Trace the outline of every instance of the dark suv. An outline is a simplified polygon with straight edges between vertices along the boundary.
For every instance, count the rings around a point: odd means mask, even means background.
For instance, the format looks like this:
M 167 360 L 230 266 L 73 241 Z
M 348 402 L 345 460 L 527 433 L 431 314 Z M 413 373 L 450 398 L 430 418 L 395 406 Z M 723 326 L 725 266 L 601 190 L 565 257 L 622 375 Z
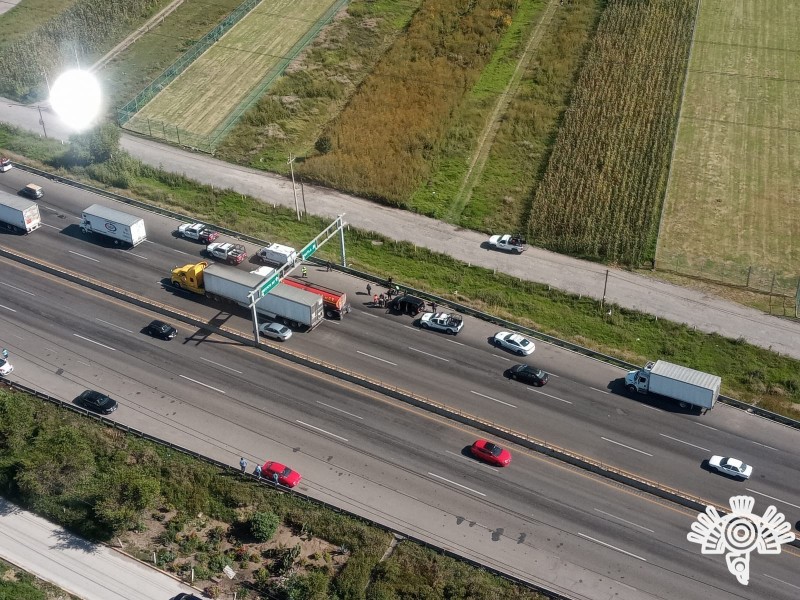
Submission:
M 391 300 L 388 306 L 389 309 L 396 312 L 407 314 L 414 316 L 424 311 L 425 307 L 425 301 L 417 297 L 406 294 L 401 296 L 398 296 Z
M 76 404 L 94 412 L 105 414 L 109 414 L 115 411 L 118 407 L 118 403 L 114 400 L 98 391 L 90 390 L 85 390 L 75 401 Z
M 156 337 L 166 340 L 171 340 L 177 336 L 177 331 L 175 328 L 164 322 L 159 320 L 153 320 L 145 329 L 147 334 Z

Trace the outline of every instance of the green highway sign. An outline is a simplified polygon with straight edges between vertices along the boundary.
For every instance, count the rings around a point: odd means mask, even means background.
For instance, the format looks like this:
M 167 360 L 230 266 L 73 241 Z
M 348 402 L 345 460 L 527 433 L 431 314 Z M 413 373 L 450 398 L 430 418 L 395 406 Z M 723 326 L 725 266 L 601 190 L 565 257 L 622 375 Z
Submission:
M 310 256 L 317 250 L 317 245 L 316 241 L 311 241 L 306 247 L 301 250 L 301 256 L 303 260 L 307 259 Z
M 267 279 L 261 287 L 260 292 L 261 296 L 265 295 L 279 283 L 279 278 L 277 272 Z

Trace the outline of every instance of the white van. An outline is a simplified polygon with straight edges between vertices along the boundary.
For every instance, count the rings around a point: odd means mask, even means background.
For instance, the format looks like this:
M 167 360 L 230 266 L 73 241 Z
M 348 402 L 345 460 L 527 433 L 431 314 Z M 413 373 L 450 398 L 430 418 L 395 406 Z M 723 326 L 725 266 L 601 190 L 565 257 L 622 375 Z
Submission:
M 259 250 L 256 255 L 261 262 L 274 264 L 280 266 L 288 263 L 293 265 L 297 259 L 297 254 L 296 249 L 275 243 L 271 243 Z

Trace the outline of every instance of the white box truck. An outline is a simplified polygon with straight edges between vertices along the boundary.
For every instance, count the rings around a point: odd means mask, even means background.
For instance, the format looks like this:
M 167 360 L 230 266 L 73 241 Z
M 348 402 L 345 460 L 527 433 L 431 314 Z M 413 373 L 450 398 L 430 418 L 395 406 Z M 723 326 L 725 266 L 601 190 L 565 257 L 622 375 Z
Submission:
M 33 201 L 20 198 L 8 193 L 0 191 L 0 222 L 8 229 L 12 231 L 18 231 L 26 234 L 38 229 L 41 225 L 41 218 L 38 205 Z
M 269 243 L 258 251 L 256 255 L 259 260 L 264 263 L 274 264 L 280 266 L 287 264 L 294 264 L 297 259 L 297 253 L 295 249 L 287 246 L 274 243 Z
M 117 244 L 122 243 L 134 247 L 146 240 L 146 234 L 144 222 L 142 218 L 115 209 L 95 204 L 84 210 L 82 214 L 81 231 L 85 234 L 93 233 L 110 238 Z
M 706 410 L 712 409 L 720 393 L 721 377 L 664 361 L 659 360 L 655 362 L 650 362 L 641 369 L 629 372 L 625 379 L 626 388 L 632 392 L 657 394 L 677 401 L 682 408 L 693 406 Z

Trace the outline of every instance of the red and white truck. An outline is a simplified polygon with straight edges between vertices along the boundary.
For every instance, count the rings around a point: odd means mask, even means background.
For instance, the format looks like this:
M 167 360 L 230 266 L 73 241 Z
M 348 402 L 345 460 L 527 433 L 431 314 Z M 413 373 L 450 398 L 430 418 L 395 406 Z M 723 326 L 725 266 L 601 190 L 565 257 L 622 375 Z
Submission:
M 325 312 L 325 316 L 330 319 L 337 319 L 341 320 L 343 316 L 351 311 L 350 303 L 348 302 L 346 293 L 322 286 L 311 282 L 305 279 L 294 277 L 288 277 L 282 280 L 283 284 L 307 291 L 321 296 L 323 300 L 323 305 Z

